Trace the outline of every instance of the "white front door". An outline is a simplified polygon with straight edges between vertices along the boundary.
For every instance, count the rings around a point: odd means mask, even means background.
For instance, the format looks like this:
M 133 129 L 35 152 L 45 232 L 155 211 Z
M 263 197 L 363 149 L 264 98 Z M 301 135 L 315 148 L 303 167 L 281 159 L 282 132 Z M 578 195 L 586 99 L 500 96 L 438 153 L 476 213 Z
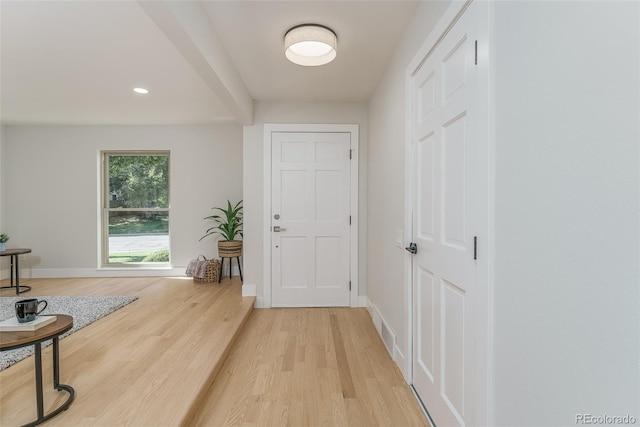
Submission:
M 488 226 L 485 213 L 488 205 L 486 168 L 487 156 L 487 122 L 480 117 L 479 103 L 487 100 L 482 93 L 476 66 L 476 48 L 477 2 L 473 2 L 427 57 L 412 78 L 413 203 L 413 240 L 418 252 L 413 256 L 412 277 L 413 305 L 413 385 L 435 423 L 438 427 L 472 425 L 478 423 L 476 419 L 478 360 L 484 358 L 478 350 L 477 340 L 483 339 L 482 322 L 487 306 L 480 288 L 485 283 L 477 259 L 477 238 L 482 239 L 485 248 Z
M 350 134 L 338 132 L 273 132 L 272 137 L 272 162 L 271 239 L 272 307 L 298 306 L 350 306 Z

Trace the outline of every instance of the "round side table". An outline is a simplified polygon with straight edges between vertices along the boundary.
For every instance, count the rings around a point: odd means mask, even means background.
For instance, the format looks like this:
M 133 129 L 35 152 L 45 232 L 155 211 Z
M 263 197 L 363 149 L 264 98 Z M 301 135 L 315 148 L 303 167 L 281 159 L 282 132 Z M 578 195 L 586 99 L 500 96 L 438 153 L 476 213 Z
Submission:
M 32 249 L 26 248 L 18 248 L 14 249 L 7 249 L 4 251 L 0 252 L 0 257 L 10 256 L 10 286 L 4 286 L 0 287 L 0 289 L 9 289 L 16 288 L 16 295 L 25 292 L 30 291 L 32 287 L 19 284 L 19 255 L 30 253 Z M 14 284 L 14 270 L 15 272 L 15 287 Z M 22 287 L 25 290 L 21 290 Z
M 36 391 L 37 419 L 34 421 L 25 425 L 25 427 L 38 425 L 57 415 L 68 408 L 74 399 L 75 395 L 75 391 L 71 386 L 59 383 L 59 336 L 69 330 L 73 327 L 73 317 L 63 314 L 51 314 L 56 316 L 56 321 L 50 324 L 44 326 L 34 331 L 22 331 L 0 332 L 0 351 L 4 351 L 32 345 L 34 345 L 35 353 L 35 371 Z M 53 387 L 59 391 L 66 391 L 69 395 L 65 402 L 48 414 L 44 414 L 43 382 L 41 348 L 41 343 L 49 339 L 53 339 Z

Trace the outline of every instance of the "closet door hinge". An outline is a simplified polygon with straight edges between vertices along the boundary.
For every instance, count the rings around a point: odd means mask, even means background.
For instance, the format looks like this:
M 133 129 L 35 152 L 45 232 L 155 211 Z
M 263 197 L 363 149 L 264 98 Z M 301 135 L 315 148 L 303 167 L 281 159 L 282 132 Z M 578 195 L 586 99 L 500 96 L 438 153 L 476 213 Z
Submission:
M 475 40 L 475 65 L 478 65 L 478 42 L 479 41 Z
M 352 159 L 352 154 L 353 150 L 351 148 L 349 151 L 349 159 Z
M 477 260 L 477 236 L 474 236 L 473 245 L 473 259 L 476 260 Z
M 353 282 L 349 281 L 349 291 L 353 290 L 352 289 L 352 283 Z

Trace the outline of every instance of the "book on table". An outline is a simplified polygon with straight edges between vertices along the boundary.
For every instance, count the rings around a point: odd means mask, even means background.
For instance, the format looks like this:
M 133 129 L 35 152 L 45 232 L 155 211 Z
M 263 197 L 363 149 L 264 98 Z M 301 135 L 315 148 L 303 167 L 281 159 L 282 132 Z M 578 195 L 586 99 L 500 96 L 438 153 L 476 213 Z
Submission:
M 38 316 L 34 321 L 22 323 L 18 322 L 16 317 L 10 318 L 1 322 L 0 323 L 0 332 L 28 331 L 34 331 L 40 328 L 56 321 L 56 316 Z

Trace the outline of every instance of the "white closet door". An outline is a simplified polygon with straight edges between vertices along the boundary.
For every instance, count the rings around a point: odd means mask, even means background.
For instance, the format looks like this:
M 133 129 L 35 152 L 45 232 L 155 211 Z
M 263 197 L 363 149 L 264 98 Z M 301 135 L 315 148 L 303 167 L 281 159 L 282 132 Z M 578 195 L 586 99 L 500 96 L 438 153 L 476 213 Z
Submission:
M 487 304 L 478 292 L 476 242 L 478 235 L 486 236 L 487 223 L 482 223 L 488 204 L 486 189 L 487 176 L 482 176 L 487 160 L 485 124 L 478 117 L 478 85 L 476 64 L 476 2 L 474 2 L 441 40 L 412 78 L 412 126 L 414 173 L 413 184 L 413 240 L 417 249 L 412 265 L 413 315 L 413 385 L 437 426 L 461 426 L 474 423 L 477 369 L 475 349 L 477 336 L 476 323 Z

